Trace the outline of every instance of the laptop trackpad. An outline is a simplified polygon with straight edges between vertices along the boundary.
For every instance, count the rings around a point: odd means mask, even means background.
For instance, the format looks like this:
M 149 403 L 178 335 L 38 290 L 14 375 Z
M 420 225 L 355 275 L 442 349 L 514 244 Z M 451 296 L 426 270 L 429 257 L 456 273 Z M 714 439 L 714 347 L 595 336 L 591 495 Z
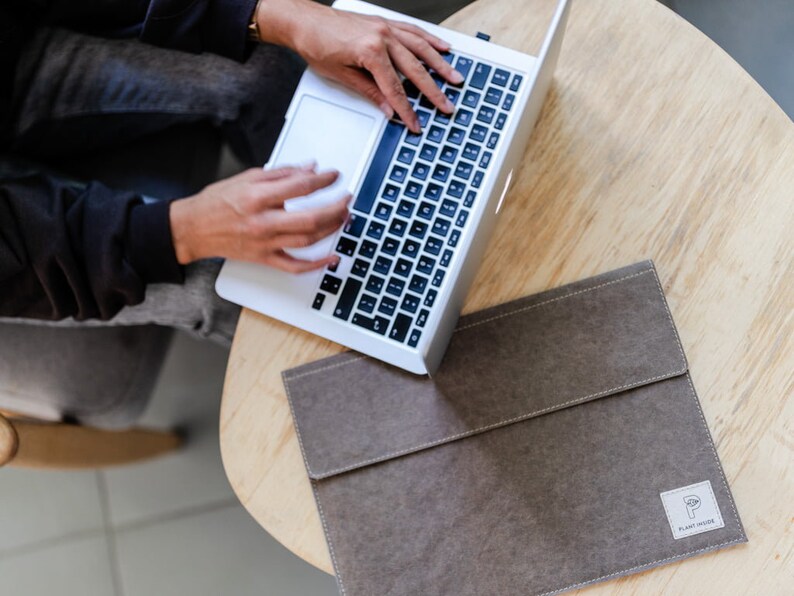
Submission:
M 344 193 L 350 191 L 359 177 L 369 152 L 368 147 L 374 141 L 373 135 L 376 131 L 376 121 L 373 117 L 310 95 L 304 95 L 287 125 L 284 140 L 278 153 L 271 162 L 270 167 L 301 164 L 313 160 L 317 162 L 318 170 L 337 169 L 341 175 L 333 185 L 307 196 L 289 200 L 284 205 L 288 212 L 325 206 L 340 199 Z M 287 250 L 289 254 L 299 259 L 313 260 L 325 257 L 333 251 L 333 236 L 307 248 Z

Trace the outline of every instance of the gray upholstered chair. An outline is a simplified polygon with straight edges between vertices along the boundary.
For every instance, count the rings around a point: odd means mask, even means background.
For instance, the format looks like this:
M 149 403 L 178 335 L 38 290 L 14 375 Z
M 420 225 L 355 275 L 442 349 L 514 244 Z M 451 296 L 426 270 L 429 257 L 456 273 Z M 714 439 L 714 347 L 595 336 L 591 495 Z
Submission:
M 144 410 L 156 381 L 173 333 L 171 329 L 156 326 L 72 328 L 37 326 L 13 323 L 0 325 L 0 464 L 46 467 L 92 467 L 132 461 L 165 452 L 180 444 L 176 433 L 127 429 Z M 221 145 L 218 135 L 208 126 L 197 124 L 177 127 L 132 144 L 111 155 L 83 156 L 60 166 L 72 176 L 99 179 L 111 186 L 134 189 L 153 197 L 168 198 L 192 194 L 215 178 Z

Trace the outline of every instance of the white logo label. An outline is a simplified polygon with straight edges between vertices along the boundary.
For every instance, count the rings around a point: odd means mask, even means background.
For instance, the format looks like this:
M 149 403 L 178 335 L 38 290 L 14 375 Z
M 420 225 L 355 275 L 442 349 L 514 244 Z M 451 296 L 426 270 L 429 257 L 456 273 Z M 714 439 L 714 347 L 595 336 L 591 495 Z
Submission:
M 709 480 L 699 483 L 660 493 L 661 499 L 675 540 L 724 527 L 724 523 Z

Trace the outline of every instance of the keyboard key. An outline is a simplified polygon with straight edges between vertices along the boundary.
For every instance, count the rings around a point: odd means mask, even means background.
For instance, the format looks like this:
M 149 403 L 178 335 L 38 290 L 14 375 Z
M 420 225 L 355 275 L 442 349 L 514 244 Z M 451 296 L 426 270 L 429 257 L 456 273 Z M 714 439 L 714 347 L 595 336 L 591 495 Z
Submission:
M 463 203 L 464 207 L 471 208 L 473 205 L 474 201 L 476 197 L 476 193 L 473 189 L 467 192 L 467 193 Z
M 420 104 L 419 105 L 427 110 L 431 111 L 435 109 L 435 107 L 428 97 L 423 95 L 420 100 Z
M 350 316 L 362 286 L 361 281 L 352 278 L 348 278 L 343 289 L 340 297 L 334 310 L 334 316 L 343 320 L 347 320 Z
M 516 97 L 512 94 L 508 94 L 506 97 L 502 107 L 505 111 L 510 111 L 514 102 L 515 98 Z
M 368 271 L 369 267 L 369 263 L 366 261 L 360 259 L 356 259 L 351 269 L 351 274 L 361 277 L 365 277 Z
M 428 124 L 431 114 L 431 113 L 425 110 L 420 109 L 416 111 L 416 112 L 419 123 L 421 128 L 423 128 Z
M 429 253 L 434 255 L 438 255 L 443 245 L 443 240 L 431 236 L 427 241 L 425 245 L 425 251 Z
M 480 147 L 472 143 L 467 143 L 464 148 L 462 155 L 463 157 L 472 161 L 476 161 L 480 151 Z
M 454 248 L 455 247 L 457 246 L 460 236 L 460 230 L 457 230 L 457 229 L 452 232 L 448 241 L 448 245 Z
M 451 222 L 442 218 L 437 217 L 433 225 L 432 233 L 445 237 L 449 231 Z
M 436 84 L 439 89 L 443 88 L 443 87 L 446 82 L 446 80 L 438 73 L 434 71 L 431 71 L 431 77 Z
M 376 298 L 370 295 L 366 294 L 362 294 L 357 308 L 368 313 L 372 313 L 375 307 L 377 300 Z
M 404 298 L 400 307 L 401 309 L 411 313 L 415 313 L 420 305 L 420 298 L 411 294 L 406 294 Z
M 318 292 L 315 297 L 312 304 L 312 308 L 316 310 L 320 310 L 321 309 L 325 299 L 325 294 Z
M 376 252 L 377 246 L 376 244 L 366 239 L 362 244 L 359 250 L 359 255 L 365 258 L 372 258 Z
M 417 198 L 420 196 L 422 189 L 422 185 L 412 180 L 407 183 L 405 189 L 404 193 L 406 197 L 413 198 Z
M 478 105 L 481 95 L 473 90 L 467 90 L 464 96 L 462 101 L 462 105 L 469 107 L 474 108 Z
M 488 140 L 487 147 L 489 149 L 494 149 L 500 137 L 499 133 L 493 132 L 490 136 Z
M 383 275 L 387 275 L 391 267 L 392 260 L 386 257 L 382 256 L 378 256 L 375 262 L 374 266 L 374 270 L 379 273 Z
M 427 177 L 429 173 L 430 167 L 426 164 L 421 162 L 417 162 L 414 167 L 412 173 L 412 177 L 419 179 L 424 181 Z
M 477 142 L 484 142 L 487 135 L 487 128 L 481 125 L 476 125 L 472 127 L 472 130 L 469 136 L 473 140 Z
M 377 205 L 374 214 L 375 217 L 385 221 L 387 221 L 390 219 L 392 211 L 392 206 L 382 202 Z
M 490 87 L 486 93 L 484 100 L 486 102 L 493 105 L 498 105 L 502 97 L 503 93 L 502 91 L 494 87 Z
M 443 59 L 449 64 L 451 65 L 455 57 L 455 55 L 450 52 L 445 52 L 441 54 Z
M 407 97 L 413 99 L 419 98 L 420 91 L 413 82 L 406 78 L 403 84 L 403 88 Z
M 423 294 L 428 282 L 427 278 L 414 274 L 411 279 L 409 286 L 409 290 L 419 294 Z
M 444 161 L 448 163 L 454 163 L 458 153 L 457 149 L 446 144 L 442 150 L 440 156 L 440 160 Z
M 445 216 L 450 218 L 454 217 L 457 207 L 456 203 L 446 198 L 441 204 L 439 209 L 439 213 Z
M 394 273 L 403 277 L 407 277 L 410 273 L 413 264 L 409 261 L 401 258 L 397 260 L 397 262 L 395 266 Z
M 460 210 L 462 211 L 459 213 L 456 221 L 455 224 L 458 227 L 464 227 L 468 217 L 468 212 L 464 210 Z
M 461 109 L 456 112 L 454 119 L 455 123 L 461 126 L 468 127 L 472 120 L 473 113 L 470 110 Z
M 434 169 L 432 175 L 433 179 L 443 182 L 447 180 L 451 171 L 449 167 L 437 164 Z
M 425 197 L 430 200 L 437 200 L 440 196 L 444 188 L 436 184 L 429 184 L 425 192 Z
M 415 155 L 415 151 L 406 147 L 402 147 L 398 153 L 397 160 L 403 163 L 407 164 L 411 163 Z
M 321 283 L 321 289 L 326 292 L 333 294 L 337 294 L 341 286 L 342 280 L 333 276 L 326 274 L 323 279 Z
M 453 179 L 450 183 L 447 189 L 447 194 L 456 198 L 460 198 L 465 190 L 465 183 L 458 180 Z
M 414 202 L 406 200 L 401 200 L 398 206 L 397 210 L 397 214 L 403 217 L 410 218 L 413 212 L 414 206 Z
M 389 178 L 394 181 L 400 183 L 404 181 L 407 176 L 408 170 L 403 167 L 395 165 L 392 169 Z
M 484 172 L 482 170 L 478 170 L 475 174 L 473 179 L 472 180 L 471 184 L 474 189 L 479 188 L 482 182 L 484 176 Z
M 432 271 L 435 264 L 435 260 L 427 256 L 423 255 L 419 260 L 417 264 L 417 270 L 422 273 L 429 275 Z M 439 250 L 440 248 L 440 242 L 439 244 Z
M 429 144 L 423 144 L 420 154 L 420 158 L 427 161 L 432 162 L 435 158 L 437 151 L 437 147 Z M 426 164 L 422 164 L 427 167 L 429 167 Z
M 411 226 L 409 233 L 412 236 L 419 239 L 423 239 L 428 229 L 428 225 L 424 223 L 418 221 L 414 221 Z
M 421 337 L 421 333 L 418 329 L 414 329 L 410 334 L 407 342 L 409 347 L 416 347 Z
M 392 222 L 389 228 L 389 232 L 395 236 L 402 237 L 407 227 L 407 223 L 406 221 L 395 218 Z
M 385 282 L 384 279 L 376 275 L 370 275 L 366 286 L 366 290 L 374 294 L 379 294 L 381 291 Z
M 422 309 L 419 314 L 416 320 L 416 325 L 421 328 L 424 327 L 430 314 L 428 310 Z
M 455 69 L 463 76 L 464 82 L 468 77 L 473 62 L 471 59 L 463 57 L 458 57 L 457 61 L 455 64 Z
M 477 115 L 477 120 L 485 123 L 490 124 L 492 121 L 496 113 L 495 109 L 487 106 L 482 106 L 479 111 Z
M 379 144 L 354 204 L 354 209 L 366 214 L 370 213 L 375 201 L 376 195 L 380 187 L 400 139 L 404 125 L 390 121 L 386 125 Z
M 510 84 L 510 90 L 514 92 L 518 91 L 519 88 L 523 79 L 524 78 L 520 75 L 516 74 L 517 75 L 514 75 Z
M 457 177 L 466 180 L 468 180 L 472 173 L 473 169 L 473 165 L 467 162 L 461 161 L 456 167 L 454 174 Z
M 404 289 L 405 285 L 405 281 L 392 277 L 389 281 L 386 287 L 386 292 L 399 297 L 402 293 Z
M 445 91 L 446 96 L 453 105 L 456 105 L 460 96 L 460 92 L 455 89 L 449 86 Z
M 432 307 L 434 303 L 437 296 L 437 290 L 430 290 L 424 300 L 423 304 L 428 307 Z
M 452 127 L 449 132 L 447 139 L 447 141 L 456 145 L 460 145 L 465 138 L 465 132 L 463 129 Z
M 384 191 L 380 197 L 384 199 L 392 202 L 396 199 L 399 194 L 399 187 L 389 184 L 387 184 L 384 189 Z
M 387 331 L 389 320 L 382 317 L 376 316 L 373 319 L 357 313 L 352 317 L 352 323 L 374 332 L 384 335 Z
M 399 342 L 403 342 L 409 330 L 412 321 L 409 316 L 402 314 L 398 314 L 394 322 L 391 330 L 388 336 L 392 339 Z
M 398 302 L 391 298 L 385 296 L 381 299 L 378 311 L 384 314 L 389 316 L 393 315 L 397 307 Z
M 427 134 L 427 140 L 435 143 L 439 143 L 443 140 L 444 134 L 444 129 L 440 127 L 436 126 L 431 126 Z
M 448 114 L 438 111 L 437 110 L 435 117 L 434 116 L 434 121 L 439 123 L 445 125 L 449 123 L 451 118 Z
M 385 253 L 389 255 L 395 255 L 399 247 L 399 240 L 398 240 L 389 236 L 384 240 L 381 250 Z
M 494 126 L 497 130 L 501 130 L 503 129 L 506 122 L 507 116 L 504 112 L 500 112 L 498 116 L 494 125 Z
M 483 89 L 487 83 L 488 77 L 491 71 L 491 66 L 482 63 L 478 63 L 474 70 L 474 72 L 470 81 L 470 86 L 477 89 Z
M 417 146 L 421 141 L 423 137 L 423 133 L 415 133 L 408 131 L 405 138 L 405 143 L 409 144 L 413 146 Z
M 508 71 L 501 69 L 497 69 L 494 73 L 492 83 L 500 87 L 504 87 L 507 85 L 510 75 Z
M 435 207 L 431 204 L 424 201 L 420 203 L 418 211 L 417 216 L 427 220 L 431 219 L 434 212 Z
M 413 240 L 407 239 L 403 245 L 402 254 L 408 257 L 412 258 L 418 255 L 421 247 L 419 243 Z
M 445 273 L 444 269 L 440 269 L 436 271 L 433 277 L 432 284 L 435 287 L 440 287 L 443 281 Z
M 440 266 L 445 268 L 449 266 L 453 253 L 451 249 L 446 249 L 443 254 L 439 263 Z
M 352 213 L 348 218 L 344 228 L 345 233 L 357 238 L 360 237 L 366 224 L 366 218 Z
M 481 161 L 480 159 L 479 167 L 483 168 L 487 168 L 490 162 L 492 155 L 492 153 L 488 152 L 484 152 Z

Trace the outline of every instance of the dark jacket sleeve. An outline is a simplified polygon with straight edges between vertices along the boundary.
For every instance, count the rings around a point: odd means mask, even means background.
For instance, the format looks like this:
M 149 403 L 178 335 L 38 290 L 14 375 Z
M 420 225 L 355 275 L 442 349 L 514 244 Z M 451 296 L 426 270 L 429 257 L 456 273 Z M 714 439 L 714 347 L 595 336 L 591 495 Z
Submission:
M 0 181 L 0 316 L 57 320 L 68 317 L 84 320 L 90 318 L 109 319 L 125 306 L 140 303 L 144 297 L 146 284 L 160 282 L 181 283 L 183 274 L 174 254 L 168 216 L 169 201 L 146 204 L 136 193 L 114 191 L 98 183 L 80 187 L 48 176 L 38 174 Z

